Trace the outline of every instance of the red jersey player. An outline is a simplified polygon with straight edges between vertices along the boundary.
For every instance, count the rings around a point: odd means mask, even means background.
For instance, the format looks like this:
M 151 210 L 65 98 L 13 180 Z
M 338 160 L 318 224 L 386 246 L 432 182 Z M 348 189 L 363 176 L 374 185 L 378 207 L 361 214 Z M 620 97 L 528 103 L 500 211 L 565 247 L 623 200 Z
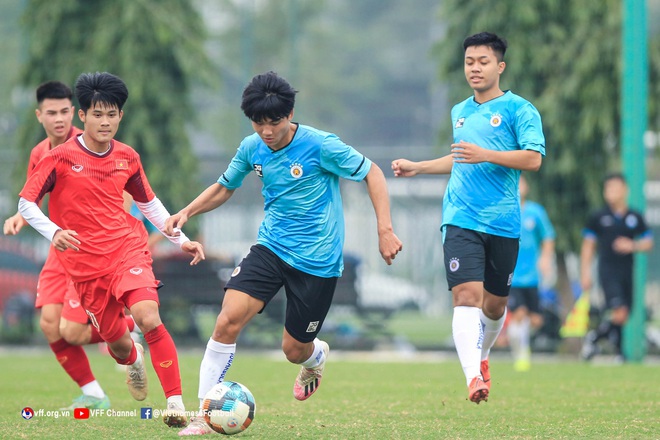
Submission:
M 71 281 L 55 254 L 52 246 L 39 277 L 35 308 L 41 309 L 40 326 L 59 363 L 74 381 L 80 386 L 82 393 L 67 409 L 82 407 L 101 409 L 110 408 L 110 401 L 93 375 L 86 353 L 80 345 L 97 342 L 101 340 L 97 333 L 89 323 L 88 316 L 80 305 L 80 301 Z M 49 81 L 40 85 L 35 92 L 38 105 L 35 114 L 48 136 L 31 150 L 27 174 L 30 175 L 42 157 L 52 149 L 63 143 L 72 136 L 83 132 L 72 124 L 74 109 L 72 102 L 72 90 L 65 84 L 58 81 Z M 3 231 L 5 235 L 15 235 L 27 224 L 19 212 L 5 220 Z M 130 327 L 135 327 L 132 318 L 126 317 Z
M 129 221 L 123 207 L 123 191 L 130 193 L 143 214 L 161 231 L 169 214 L 152 190 L 142 167 L 139 155 L 129 146 L 113 139 L 123 115 L 122 109 L 128 97 L 128 91 L 123 81 L 115 75 L 97 72 L 80 74 L 76 82 L 75 90 L 80 106 L 78 114 L 85 127 L 83 134 L 74 137 L 45 155 L 29 178 L 20 194 L 19 211 L 30 225 L 53 243 L 60 261 L 73 280 L 82 304 L 93 325 L 108 344 L 110 353 L 118 364 L 127 365 L 127 384 L 135 400 L 144 400 L 147 395 L 147 379 L 142 346 L 131 339 L 124 318 L 124 307 L 128 308 L 150 347 L 151 361 L 167 399 L 167 409 L 163 420 L 170 426 L 184 426 L 187 422 L 182 399 L 178 359 L 175 344 L 159 317 L 157 287 L 144 230 L 139 223 Z M 193 256 L 192 265 L 205 258 L 202 245 L 189 240 L 183 235 L 168 238 Z M 44 215 L 37 204 L 47 191 L 51 201 L 50 218 Z

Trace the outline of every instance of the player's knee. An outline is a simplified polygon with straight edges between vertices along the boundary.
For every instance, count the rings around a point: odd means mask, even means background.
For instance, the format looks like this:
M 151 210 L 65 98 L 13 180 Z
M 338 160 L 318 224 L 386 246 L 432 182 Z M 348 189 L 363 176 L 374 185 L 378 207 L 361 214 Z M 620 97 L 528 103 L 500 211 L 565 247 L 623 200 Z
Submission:
M 296 340 L 291 337 L 287 337 L 285 333 L 282 342 L 282 350 L 286 357 L 288 361 L 292 363 L 297 364 L 304 362 L 311 356 L 311 352 L 313 349 L 313 344 L 307 343 L 303 343 Z
M 41 329 L 44 334 L 49 341 L 59 339 L 60 335 L 59 322 L 59 317 L 56 319 L 46 316 L 43 313 L 40 318 L 39 323 Z
M 216 321 L 212 336 L 214 340 L 221 341 L 235 341 L 242 330 L 243 324 L 241 320 L 233 319 L 227 314 L 220 313 Z
M 74 345 L 84 345 L 89 343 L 89 335 L 86 330 L 86 326 L 72 325 L 66 325 L 66 323 L 61 323 L 59 331 L 61 335 L 69 344 Z
M 157 309 L 153 310 L 143 311 L 137 314 L 132 315 L 136 323 L 143 333 L 147 333 L 162 324 L 160 316 Z

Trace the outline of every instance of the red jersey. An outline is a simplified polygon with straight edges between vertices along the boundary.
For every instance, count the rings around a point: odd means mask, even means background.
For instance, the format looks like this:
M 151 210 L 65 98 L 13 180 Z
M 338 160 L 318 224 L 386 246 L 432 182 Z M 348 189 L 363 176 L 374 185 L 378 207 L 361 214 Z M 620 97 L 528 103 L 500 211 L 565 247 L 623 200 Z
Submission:
M 76 136 L 45 154 L 31 174 L 19 195 L 28 201 L 38 203 L 46 193 L 50 192 L 50 218 L 59 227 L 77 232 L 80 243 L 78 252 L 70 250 L 56 253 L 67 271 L 77 283 L 111 273 L 121 261 L 127 247 L 141 244 L 138 222 L 129 223 L 124 208 L 123 190 L 127 191 L 135 201 L 145 203 L 151 201 L 155 197 L 144 172 L 138 153 L 128 145 L 112 140 L 109 150 L 100 156 L 86 149 Z
M 37 144 L 32 150 L 30 155 L 28 167 L 27 172 L 28 177 L 37 164 L 43 157 L 47 153 L 53 148 L 51 145 L 50 140 L 47 138 Z M 72 126 L 67 137 L 67 140 L 82 133 L 83 131 L 77 127 Z

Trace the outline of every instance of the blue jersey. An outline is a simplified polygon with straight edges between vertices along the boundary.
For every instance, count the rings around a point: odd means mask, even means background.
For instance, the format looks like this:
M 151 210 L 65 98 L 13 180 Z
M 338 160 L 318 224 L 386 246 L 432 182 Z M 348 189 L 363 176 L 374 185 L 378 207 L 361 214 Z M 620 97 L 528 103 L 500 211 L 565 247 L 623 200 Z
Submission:
M 520 243 L 518 257 L 512 281 L 512 287 L 537 287 L 540 282 L 537 260 L 541 254 L 542 244 L 545 240 L 554 240 L 555 236 L 555 231 L 549 219 L 545 210 L 540 204 L 530 201 L 526 201 L 523 206 L 521 212 L 521 228 Z
M 253 170 L 262 181 L 262 193 L 264 200 L 265 217 L 260 227 L 257 242 L 269 248 L 284 261 L 298 270 L 320 277 L 339 277 L 343 269 L 344 219 L 339 183 L 340 177 L 355 181 L 363 181 L 371 167 L 371 161 L 351 147 L 342 142 L 336 135 L 299 124 L 291 143 L 278 151 L 274 151 L 267 146 L 256 133 L 243 140 L 224 174 L 218 179 L 218 183 L 232 190 L 238 188 L 247 174 Z
M 520 204 L 518 186 L 520 171 L 491 163 L 467 164 L 454 162 L 443 200 L 443 226 L 450 224 L 458 227 L 510 238 L 518 238 L 520 234 Z M 540 116 L 533 104 L 507 90 L 504 95 L 481 104 L 477 103 L 472 96 L 453 107 L 451 112 L 454 142 L 466 141 L 484 148 L 498 151 L 521 150 L 533 150 L 545 155 L 545 143 Z

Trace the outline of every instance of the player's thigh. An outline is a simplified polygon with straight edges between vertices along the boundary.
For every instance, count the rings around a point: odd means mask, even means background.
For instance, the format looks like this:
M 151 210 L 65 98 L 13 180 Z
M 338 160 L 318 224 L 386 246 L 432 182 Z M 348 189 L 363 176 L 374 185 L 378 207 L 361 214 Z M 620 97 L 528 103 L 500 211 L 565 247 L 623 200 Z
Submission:
M 285 325 L 286 331 L 296 340 L 302 343 L 307 343 L 313 341 L 321 329 L 331 305 L 337 283 L 337 277 L 324 278 L 312 275 L 290 267 L 286 267 L 285 290 L 287 297 Z
M 494 295 L 501 297 L 508 297 L 511 286 L 511 283 L 518 255 L 519 245 L 519 239 L 505 237 L 487 234 L 487 245 L 486 260 L 484 278 L 484 289 Z
M 476 231 L 461 228 L 451 225 L 446 225 L 444 233 L 443 247 L 444 255 L 444 261 L 448 286 L 450 290 L 456 286 L 470 282 L 483 282 L 486 260 L 486 244 L 483 238 L 483 234 Z
M 234 270 L 225 287 L 225 298 L 223 302 L 221 313 L 227 308 L 227 313 L 231 310 L 232 314 L 250 312 L 256 305 L 260 304 L 258 312 L 260 314 L 284 284 L 284 276 L 281 265 L 282 260 L 269 249 L 262 245 L 257 244 L 251 247 L 249 252 Z M 251 298 L 251 300 L 231 291 L 241 292 Z

